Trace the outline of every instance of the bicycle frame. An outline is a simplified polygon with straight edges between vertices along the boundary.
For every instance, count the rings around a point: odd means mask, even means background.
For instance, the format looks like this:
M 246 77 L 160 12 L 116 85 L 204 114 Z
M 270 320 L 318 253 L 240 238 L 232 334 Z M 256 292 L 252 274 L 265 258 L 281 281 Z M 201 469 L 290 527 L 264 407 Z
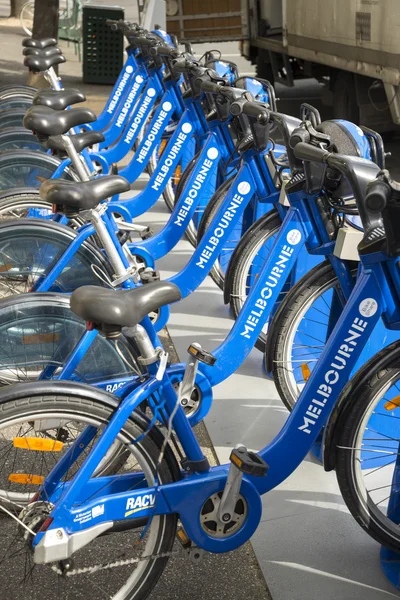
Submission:
M 70 483 L 58 485 L 71 460 L 80 451 L 78 446 L 86 443 L 79 437 L 45 481 L 41 495 L 57 505 L 51 514 L 53 520 L 47 533 L 41 532 L 35 537 L 34 544 L 40 553 L 45 545 L 44 536 L 51 538 L 51 532 L 61 529 L 66 536 L 67 549 L 69 537 L 84 531 L 88 541 L 111 526 L 114 521 L 118 521 L 149 518 L 158 514 L 178 513 L 185 531 L 194 544 L 208 551 L 217 552 L 232 550 L 246 541 L 258 525 L 261 515 L 260 496 L 277 486 L 293 472 L 309 452 L 322 427 L 327 420 L 369 336 L 381 315 L 389 327 L 398 328 L 400 324 L 399 300 L 400 279 L 397 269 L 397 259 L 391 259 L 381 253 L 362 256 L 362 271 L 339 321 L 336 325 L 316 367 L 305 386 L 293 411 L 275 439 L 258 453 L 269 465 L 268 475 L 259 478 L 243 475 L 241 493 L 248 505 L 248 518 L 239 531 L 225 538 L 213 538 L 201 526 L 199 515 L 203 505 L 210 496 L 223 490 L 227 479 L 228 465 L 223 465 L 190 475 L 174 483 L 138 489 L 143 474 L 132 474 L 107 478 L 90 478 L 101 459 L 111 446 L 132 411 L 150 395 L 161 392 L 163 409 L 172 416 L 177 400 L 168 375 L 159 367 L 153 365 L 150 379 L 123 400 L 81 468 L 77 477 Z M 174 430 L 189 461 L 200 461 L 202 457 L 200 447 L 184 415 L 183 409 L 179 407 L 173 419 Z M 293 259 L 304 231 L 300 223 L 297 228 L 286 229 L 286 251 Z M 264 277 L 260 277 L 259 289 L 267 289 Z M 259 299 L 274 302 L 269 292 Z M 249 335 L 256 336 L 260 327 L 260 321 Z M 80 503 L 83 491 L 90 500 L 85 503 Z M 94 432 L 85 430 L 82 435 L 93 438 Z M 208 375 L 215 367 L 206 370 Z M 275 253 L 280 245 L 275 243 Z M 92 510 L 100 505 L 102 510 Z

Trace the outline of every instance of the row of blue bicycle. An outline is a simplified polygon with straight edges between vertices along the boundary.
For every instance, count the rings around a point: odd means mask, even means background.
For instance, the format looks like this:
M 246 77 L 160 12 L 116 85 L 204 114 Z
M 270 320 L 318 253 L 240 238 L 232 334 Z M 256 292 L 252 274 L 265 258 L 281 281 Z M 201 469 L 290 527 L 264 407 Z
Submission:
M 391 551 L 400 552 L 399 370 L 400 278 L 398 264 L 400 253 L 400 187 L 386 170 L 383 141 L 377 132 L 339 119 L 322 122 L 317 109 L 303 103 L 299 117 L 278 113 L 273 86 L 263 80 L 240 76 L 235 65 L 213 50 L 196 60 L 189 45 L 182 53 L 176 39 L 160 29 L 150 32 L 125 21 L 109 21 L 110 28 L 122 30 L 128 42 L 126 62 L 100 116 L 78 104 L 86 99 L 78 89 L 64 89 L 54 67 L 66 61 L 53 39 L 24 39 L 24 65 L 47 79 L 50 88 L 37 90 L 24 85 L 0 88 L 0 438 L 0 508 L 1 518 L 0 583 L 13 599 L 20 580 L 33 599 L 56 593 L 60 599 L 95 593 L 97 597 L 133 600 L 148 598 L 172 555 L 176 537 L 195 560 L 201 551 L 224 552 L 238 548 L 252 536 L 261 519 L 261 496 L 284 481 L 313 449 L 327 470 L 335 469 L 342 495 L 352 515 L 368 534 Z M 237 443 L 226 465 L 210 466 L 193 429 L 212 408 L 212 388 L 237 371 L 255 345 L 262 353 L 266 377 L 272 377 L 290 415 L 275 439 L 256 453 Z M 173 365 L 158 333 L 168 322 L 169 305 L 191 294 L 209 274 L 222 289 L 235 321 L 226 339 L 215 349 L 205 349 L 193 340 L 186 362 Z M 170 252 L 185 234 L 195 248 L 186 266 L 167 280 L 160 280 L 156 261 Z M 172 214 L 158 234 L 134 220 L 164 199 Z M 150 177 L 143 190 L 134 196 L 131 185 L 146 171 Z

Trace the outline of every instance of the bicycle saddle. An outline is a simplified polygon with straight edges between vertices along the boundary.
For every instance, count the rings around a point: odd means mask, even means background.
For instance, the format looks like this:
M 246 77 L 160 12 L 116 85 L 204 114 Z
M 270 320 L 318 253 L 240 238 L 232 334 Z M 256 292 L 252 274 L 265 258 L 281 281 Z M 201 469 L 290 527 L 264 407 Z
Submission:
M 84 149 L 99 143 L 103 142 L 105 138 L 101 132 L 95 131 L 91 131 L 69 136 L 77 152 L 80 153 Z M 48 138 L 46 145 L 47 148 L 58 152 L 65 153 L 66 151 L 61 136 L 54 136 Z
M 86 101 L 85 95 L 80 90 L 73 88 L 66 88 L 68 89 L 59 90 L 43 89 L 38 91 L 38 92 L 34 97 L 32 103 L 36 105 L 46 106 L 54 110 L 63 110 L 69 106 L 75 104 Z
M 96 114 L 90 109 L 85 107 L 62 111 L 57 111 L 45 106 L 38 105 L 28 109 L 23 119 L 23 124 L 26 129 L 31 130 L 40 135 L 45 136 L 51 136 L 63 134 L 67 132 L 73 127 L 89 122 L 96 121 Z
M 120 176 L 112 176 L 99 177 L 90 181 L 80 182 L 69 181 L 61 179 L 50 179 L 45 181 L 40 188 L 40 194 L 42 198 L 52 204 L 80 210 L 87 210 L 96 207 L 101 201 L 116 195 L 130 190 L 130 184 L 126 179 Z
M 57 40 L 54 38 L 47 38 L 37 39 L 30 37 L 28 37 L 23 39 L 22 44 L 23 47 L 28 47 L 44 49 L 50 46 L 54 46 L 57 44 Z
M 47 56 L 49 57 L 32 55 L 30 56 L 26 56 L 24 60 L 24 66 L 28 67 L 31 71 L 36 72 L 43 72 L 54 66 L 58 64 L 64 63 L 67 61 L 63 55 L 59 54 L 60 55 Z
M 70 309 L 78 316 L 85 320 L 98 324 L 132 327 L 141 322 L 145 316 L 163 306 L 182 299 L 180 289 L 173 283 L 165 281 L 159 281 L 141 286 L 131 290 L 117 291 L 96 286 L 82 286 L 73 292 L 70 299 Z
M 61 49 L 58 47 L 54 46 L 50 46 L 50 47 L 43 49 L 35 48 L 27 47 L 29 48 L 24 48 L 23 53 L 24 56 L 31 56 L 48 57 L 61 54 Z

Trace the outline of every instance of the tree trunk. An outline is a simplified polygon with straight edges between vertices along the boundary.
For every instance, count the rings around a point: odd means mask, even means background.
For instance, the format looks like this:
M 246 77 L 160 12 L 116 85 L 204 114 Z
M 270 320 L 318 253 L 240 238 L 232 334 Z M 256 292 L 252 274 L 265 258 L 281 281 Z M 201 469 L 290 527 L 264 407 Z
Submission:
M 59 0 L 35 0 L 35 4 L 33 28 L 33 38 L 39 38 L 52 37 L 57 39 L 58 35 L 59 2 Z
M 39 39 L 49 37 L 58 39 L 59 0 L 35 0 L 35 4 L 32 37 Z M 42 75 L 30 73 L 28 79 L 28 84 L 38 88 L 44 87 L 48 87 L 48 84 Z M 57 66 L 55 66 L 56 73 L 58 71 Z
M 21 10 L 23 6 L 27 1 L 28 0 L 11 0 L 10 5 L 10 16 L 18 18 L 20 14 Z

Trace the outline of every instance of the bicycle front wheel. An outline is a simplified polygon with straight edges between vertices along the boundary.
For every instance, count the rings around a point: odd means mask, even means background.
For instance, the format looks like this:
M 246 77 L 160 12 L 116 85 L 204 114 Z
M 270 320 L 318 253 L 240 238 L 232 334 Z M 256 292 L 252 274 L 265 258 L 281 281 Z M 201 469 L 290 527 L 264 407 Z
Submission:
M 99 597 L 112 598 L 122 600 L 145 600 L 155 586 L 167 563 L 166 556 L 172 549 L 176 532 L 177 515 L 153 516 L 150 522 L 138 519 L 130 529 L 109 531 L 74 553 L 73 568 L 79 573 L 64 577 L 61 563 L 34 565 L 31 547 L 31 536 L 24 536 L 20 523 L 11 518 L 2 520 L 2 533 L 0 541 L 0 579 L 3 593 L 14 600 L 25 600 L 27 594 L 32 598 L 40 598 L 46 589 L 46 596 L 66 600 L 72 597 Z M 104 401 L 94 398 L 89 387 L 86 394 L 68 392 L 55 394 L 50 392 L 37 395 L 21 386 L 17 399 L 2 402 L 0 422 L 0 453 L 9 459 L 0 465 L 0 489 L 9 494 L 17 488 L 28 488 L 31 494 L 40 489 L 40 484 L 51 468 L 58 464 L 81 431 L 89 426 L 93 428 L 93 436 L 79 457 L 68 463 L 68 470 L 59 483 L 61 495 L 65 486 L 75 475 L 113 415 L 117 405 L 107 395 Z M 114 442 L 130 456 L 119 471 L 120 475 L 137 473 L 136 489 L 147 489 L 157 482 L 161 485 L 171 483 L 180 476 L 176 463 L 168 446 L 166 456 L 158 465 L 163 437 L 154 427 L 143 436 L 149 423 L 139 413 L 131 415 Z M 42 502 L 32 503 L 21 516 L 29 527 L 37 531 L 51 510 L 44 497 Z M 92 492 L 86 489 L 79 498 L 82 503 L 89 502 Z M 39 451 L 37 447 L 45 447 L 47 451 Z
M 292 410 L 304 386 L 318 361 L 333 328 L 345 303 L 339 281 L 330 263 L 325 262 L 315 267 L 296 284 L 286 296 L 275 315 L 271 333 L 268 339 L 268 347 L 267 372 L 271 369 L 278 392 L 283 402 L 289 410 Z M 356 277 L 356 269 L 352 274 Z
M 343 394 L 348 397 L 346 407 L 336 425 L 338 436 L 336 448 L 336 471 L 339 485 L 344 499 L 350 511 L 356 520 L 367 533 L 381 544 L 396 552 L 400 550 L 399 506 L 400 502 L 398 483 L 400 463 L 399 458 L 400 437 L 398 423 L 400 416 L 400 390 L 399 343 L 397 342 L 386 348 L 368 362 L 357 374 L 357 380 L 364 383 L 355 385 L 350 381 Z

